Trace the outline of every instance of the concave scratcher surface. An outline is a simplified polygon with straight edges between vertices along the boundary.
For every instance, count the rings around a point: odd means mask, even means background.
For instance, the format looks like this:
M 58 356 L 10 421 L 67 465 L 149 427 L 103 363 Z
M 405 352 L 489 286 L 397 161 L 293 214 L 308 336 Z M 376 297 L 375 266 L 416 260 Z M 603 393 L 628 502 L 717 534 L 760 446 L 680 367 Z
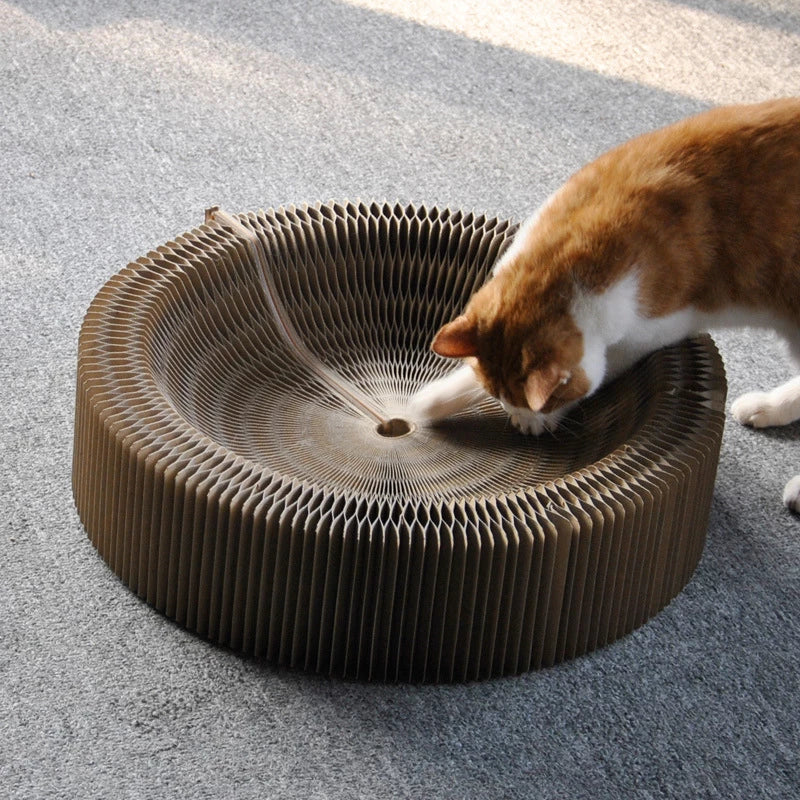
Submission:
M 284 664 L 337 675 L 386 680 L 465 680 L 523 671 L 584 653 L 628 633 L 663 607 L 689 580 L 703 547 L 723 424 L 725 385 L 721 361 L 710 338 L 702 336 L 656 353 L 577 408 L 556 435 L 533 438 L 517 434 L 492 400 L 431 429 L 404 417 L 407 400 L 422 384 L 454 367 L 428 349 L 435 330 L 458 312 L 484 280 L 516 228 L 510 222 L 444 210 L 371 204 L 334 204 L 230 216 L 212 209 L 205 224 L 129 265 L 105 285 L 87 310 L 79 345 L 73 488 L 80 517 L 100 554 L 133 591 L 180 624 L 216 642 Z

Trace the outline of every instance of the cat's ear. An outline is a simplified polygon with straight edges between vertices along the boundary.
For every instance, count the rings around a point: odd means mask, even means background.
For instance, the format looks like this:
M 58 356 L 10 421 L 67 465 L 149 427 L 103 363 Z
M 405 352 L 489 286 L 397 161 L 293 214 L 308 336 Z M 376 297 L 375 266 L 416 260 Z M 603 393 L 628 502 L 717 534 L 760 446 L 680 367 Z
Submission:
M 466 315 L 462 315 L 443 326 L 436 335 L 431 346 L 432 350 L 439 355 L 450 358 L 465 358 L 477 356 L 477 329 L 473 320 Z
M 531 411 L 538 412 L 545 406 L 553 393 L 558 386 L 566 384 L 570 378 L 570 373 L 554 363 L 542 369 L 533 371 L 528 376 L 525 382 L 525 397 Z

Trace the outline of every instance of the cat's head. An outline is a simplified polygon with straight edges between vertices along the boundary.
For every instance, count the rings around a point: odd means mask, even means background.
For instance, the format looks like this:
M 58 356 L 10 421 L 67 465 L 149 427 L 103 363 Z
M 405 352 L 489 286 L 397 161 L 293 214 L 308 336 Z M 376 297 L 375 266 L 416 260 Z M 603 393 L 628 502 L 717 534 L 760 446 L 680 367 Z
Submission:
M 533 418 L 529 428 L 537 432 L 552 425 L 566 408 L 589 393 L 594 387 L 584 368 L 584 337 L 571 312 L 573 291 L 569 285 L 551 285 L 534 292 L 528 285 L 523 292 L 510 273 L 496 276 L 472 297 L 462 314 L 441 328 L 432 342 L 432 350 L 441 356 L 468 360 L 487 391 L 500 400 L 510 414 L 523 414 Z

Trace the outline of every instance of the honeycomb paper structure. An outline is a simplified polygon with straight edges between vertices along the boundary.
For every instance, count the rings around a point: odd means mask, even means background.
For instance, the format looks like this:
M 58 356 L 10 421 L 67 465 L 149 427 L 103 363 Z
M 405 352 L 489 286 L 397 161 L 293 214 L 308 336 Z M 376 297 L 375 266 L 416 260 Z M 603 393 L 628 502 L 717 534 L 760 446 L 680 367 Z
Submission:
M 455 367 L 428 349 L 435 330 L 463 309 L 515 232 L 510 222 L 446 210 L 348 202 L 229 216 L 211 209 L 205 224 L 128 265 L 102 288 L 87 311 L 79 341 L 73 487 L 78 512 L 94 545 L 116 574 L 140 597 L 183 626 L 215 642 L 281 664 L 341 676 L 397 681 L 457 681 L 516 673 L 570 658 L 610 642 L 641 625 L 684 587 L 703 549 L 722 431 L 725 382 L 720 358 L 710 338 L 699 337 L 657 352 L 577 407 L 554 436 L 526 437 L 514 431 L 491 399 L 431 428 L 404 417 L 408 399 L 421 385 Z

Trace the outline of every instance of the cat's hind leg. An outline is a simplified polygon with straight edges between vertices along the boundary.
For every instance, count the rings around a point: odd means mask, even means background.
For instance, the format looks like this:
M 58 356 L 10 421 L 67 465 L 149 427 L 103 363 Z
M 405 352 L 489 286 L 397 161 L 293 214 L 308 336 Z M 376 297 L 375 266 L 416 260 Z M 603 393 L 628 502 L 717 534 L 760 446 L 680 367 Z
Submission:
M 788 481 L 784 489 L 783 496 L 783 502 L 790 510 L 796 513 L 800 513 L 800 475 L 797 475 Z
M 731 407 L 731 413 L 736 420 L 743 424 L 758 428 L 786 425 L 800 419 L 800 377 L 797 377 L 767 392 L 752 392 L 744 394 L 735 400 Z M 792 325 L 778 331 L 788 347 L 789 354 L 796 367 L 800 370 L 800 331 Z
M 768 392 L 751 392 L 743 395 L 733 402 L 731 409 L 733 417 L 744 424 L 759 428 L 786 425 L 800 419 L 800 377 L 797 377 Z M 783 493 L 783 504 L 793 512 L 800 513 L 800 474 L 786 482 Z M 795 365 L 800 366 L 800 334 L 795 330 L 783 332 Z
M 741 423 L 758 428 L 785 425 L 800 419 L 800 376 L 768 392 L 750 392 L 739 397 L 731 406 L 732 415 Z M 793 512 L 800 513 L 800 474 L 787 481 L 783 493 L 783 503 Z
M 731 413 L 738 422 L 758 428 L 786 425 L 800 419 L 800 377 L 797 377 L 767 392 L 749 392 L 736 399 L 731 406 Z

